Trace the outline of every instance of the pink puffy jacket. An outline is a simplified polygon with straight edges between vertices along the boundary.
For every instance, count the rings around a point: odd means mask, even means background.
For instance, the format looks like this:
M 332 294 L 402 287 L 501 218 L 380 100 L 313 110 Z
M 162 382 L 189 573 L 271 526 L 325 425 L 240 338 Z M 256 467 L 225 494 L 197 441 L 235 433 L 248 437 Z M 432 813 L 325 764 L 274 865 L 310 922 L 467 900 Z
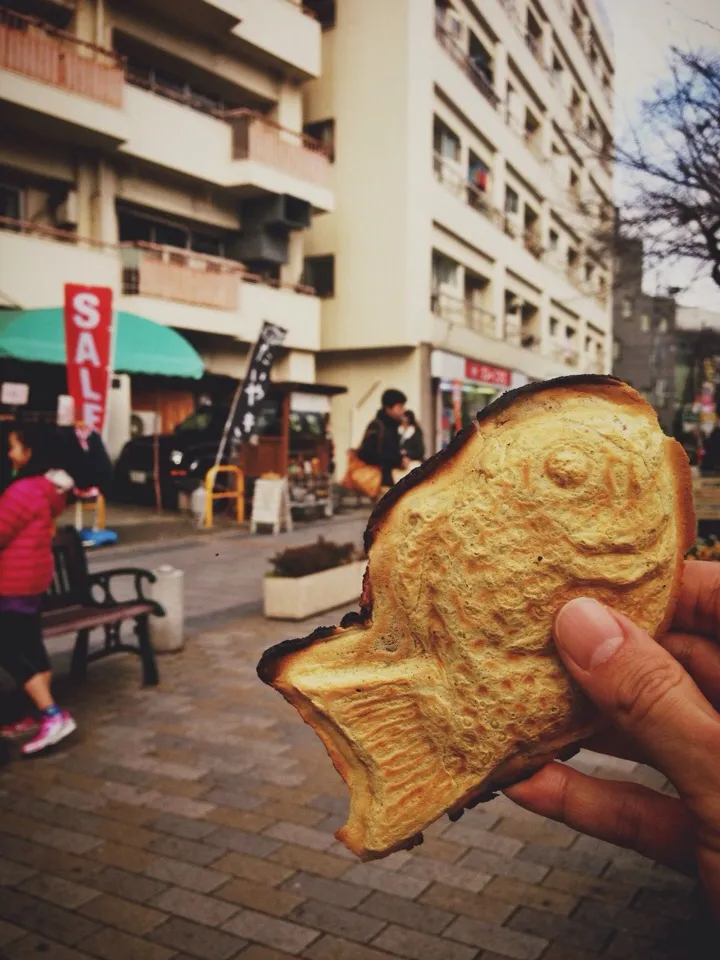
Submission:
M 64 509 L 65 497 L 45 475 L 20 479 L 13 482 L 0 497 L 0 596 L 24 596 L 44 593 L 50 585 L 53 574 L 53 560 L 51 548 L 53 533 L 53 519 Z

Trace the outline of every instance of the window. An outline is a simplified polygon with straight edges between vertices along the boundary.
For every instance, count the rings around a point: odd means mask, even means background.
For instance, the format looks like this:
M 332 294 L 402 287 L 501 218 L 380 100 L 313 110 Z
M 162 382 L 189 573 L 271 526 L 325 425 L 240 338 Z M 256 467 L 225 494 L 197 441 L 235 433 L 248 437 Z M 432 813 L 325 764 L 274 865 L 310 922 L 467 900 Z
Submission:
M 633 302 L 631 298 L 625 297 L 622 302 L 621 309 L 622 318 L 627 320 L 631 319 L 633 315 Z
M 641 332 L 646 333 L 650 333 L 650 318 L 648 314 L 642 314 L 640 317 L 640 328 Z
M 552 337 L 557 337 L 559 332 L 560 322 L 557 318 L 550 318 L 550 333 Z
M 20 189 L 16 187 L 0 184 L 0 217 L 16 220 L 21 219 L 21 203 L 22 197 Z
M 593 278 L 594 274 L 594 267 L 592 263 L 586 261 L 585 268 L 585 279 L 587 282 L 591 282 Z
M 336 4 L 335 0 L 303 0 L 303 6 L 311 10 L 320 24 L 323 31 L 333 28 L 336 22 Z
M 433 288 L 435 289 L 442 285 L 456 285 L 457 277 L 458 265 L 455 261 L 438 251 L 433 251 L 432 256 L 432 276 Z
M 459 163 L 461 152 L 461 148 L 460 139 L 437 115 L 434 119 L 433 134 L 433 146 L 434 152 L 444 159 Z
M 577 333 L 576 329 L 570 326 L 566 326 L 565 330 L 565 334 L 568 341 L 573 341 Z
M 183 249 L 189 249 L 201 254 L 224 257 L 226 249 L 223 233 L 213 233 L 209 228 L 207 231 L 168 220 L 150 217 L 143 214 L 120 209 L 118 213 L 119 242 L 144 242 Z
M 493 72 L 493 63 L 491 54 L 473 32 L 469 31 L 469 60 L 477 72 L 492 86 L 494 77 Z
M 559 249 L 559 235 L 556 231 L 551 229 L 549 233 L 549 247 L 550 251 L 555 252 Z
M 331 298 L 335 295 L 334 282 L 334 255 L 324 255 L 320 256 L 306 257 L 304 263 L 303 282 L 314 288 L 318 297 L 325 298 Z
M 469 158 L 469 181 L 479 190 L 483 192 L 487 192 L 490 171 L 488 166 L 472 151 L 470 151 Z
M 331 163 L 335 161 L 335 119 L 328 119 L 304 125 L 304 133 L 309 137 L 321 144 Z
M 506 187 L 505 204 L 505 211 L 509 214 L 517 214 L 519 211 L 519 194 L 509 186 Z
M 572 270 L 577 266 L 579 258 L 579 254 L 577 250 L 569 246 L 567 253 L 567 261 L 568 267 Z
M 669 327 L 669 323 L 667 319 L 663 317 L 659 320 L 658 325 L 658 332 L 661 334 L 667 334 Z

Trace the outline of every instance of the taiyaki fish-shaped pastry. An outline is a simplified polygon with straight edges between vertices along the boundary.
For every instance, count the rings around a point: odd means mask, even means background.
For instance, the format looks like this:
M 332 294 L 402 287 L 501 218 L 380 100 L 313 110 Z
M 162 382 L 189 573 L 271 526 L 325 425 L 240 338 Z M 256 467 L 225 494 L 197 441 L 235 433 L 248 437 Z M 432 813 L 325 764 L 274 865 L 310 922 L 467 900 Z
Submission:
M 693 542 L 694 526 L 689 465 L 682 447 L 662 433 L 652 407 L 629 386 L 611 377 L 579 376 L 530 385 L 502 396 L 444 450 L 409 475 L 383 498 L 371 517 L 366 535 L 369 560 L 359 614 L 349 614 L 338 628 L 323 628 L 304 639 L 287 641 L 266 651 L 257 667 L 260 678 L 278 690 L 316 731 L 350 790 L 349 818 L 336 836 L 364 860 L 418 843 L 422 829 L 446 812 L 454 816 L 566 751 L 601 724 L 592 707 L 572 684 L 553 648 L 552 619 L 567 600 L 585 594 L 621 610 L 657 637 L 668 626 L 679 590 L 683 555 Z

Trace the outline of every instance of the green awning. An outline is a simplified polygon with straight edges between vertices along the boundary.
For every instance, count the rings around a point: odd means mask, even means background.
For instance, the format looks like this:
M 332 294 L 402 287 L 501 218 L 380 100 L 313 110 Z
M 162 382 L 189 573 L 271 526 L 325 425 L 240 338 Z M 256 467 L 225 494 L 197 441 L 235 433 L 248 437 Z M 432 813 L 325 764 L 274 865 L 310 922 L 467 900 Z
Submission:
M 114 369 L 119 372 L 151 374 L 198 379 L 203 375 L 203 361 L 191 345 L 173 329 L 132 313 L 118 312 L 115 316 L 116 330 Z M 10 358 L 23 361 L 62 364 L 66 363 L 63 314 L 61 307 L 25 310 L 0 310 L 0 358 Z

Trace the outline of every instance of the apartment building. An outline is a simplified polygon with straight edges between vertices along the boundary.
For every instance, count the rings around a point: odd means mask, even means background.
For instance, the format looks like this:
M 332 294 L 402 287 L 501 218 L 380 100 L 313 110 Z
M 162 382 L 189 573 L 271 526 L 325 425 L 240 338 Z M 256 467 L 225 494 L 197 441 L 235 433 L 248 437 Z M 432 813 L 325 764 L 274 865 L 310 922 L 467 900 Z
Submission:
M 199 352 L 207 374 L 241 377 L 262 321 L 276 322 L 288 330 L 286 349 L 274 373 L 275 380 L 311 384 L 316 380 L 315 356 L 320 344 L 320 300 L 302 280 L 306 234 L 313 217 L 333 210 L 330 161 L 322 145 L 303 133 L 303 86 L 321 73 L 321 26 L 313 11 L 293 0 L 10 0 L 13 9 L 0 8 L 0 307 L 0 351 L 4 318 L 44 308 L 56 334 L 66 281 L 111 286 L 120 325 L 125 312 L 176 331 Z M 132 377 L 132 407 L 159 406 L 166 430 L 191 409 L 194 395 L 186 382 L 140 375 Z M 162 372 L 162 358 L 148 356 L 148 372 Z
M 323 29 L 323 74 L 305 87 L 306 130 L 330 143 L 336 209 L 313 222 L 307 241 L 306 275 L 323 299 L 318 376 L 349 387 L 348 394 L 333 401 L 333 419 L 338 451 L 357 443 L 383 389 L 393 385 L 405 390 L 434 448 L 440 448 L 492 398 L 509 387 L 569 373 L 609 371 L 612 357 L 611 266 L 601 238 L 612 222 L 610 157 L 613 134 L 613 54 L 607 26 L 594 0 L 326 0 L 318 11 Z

